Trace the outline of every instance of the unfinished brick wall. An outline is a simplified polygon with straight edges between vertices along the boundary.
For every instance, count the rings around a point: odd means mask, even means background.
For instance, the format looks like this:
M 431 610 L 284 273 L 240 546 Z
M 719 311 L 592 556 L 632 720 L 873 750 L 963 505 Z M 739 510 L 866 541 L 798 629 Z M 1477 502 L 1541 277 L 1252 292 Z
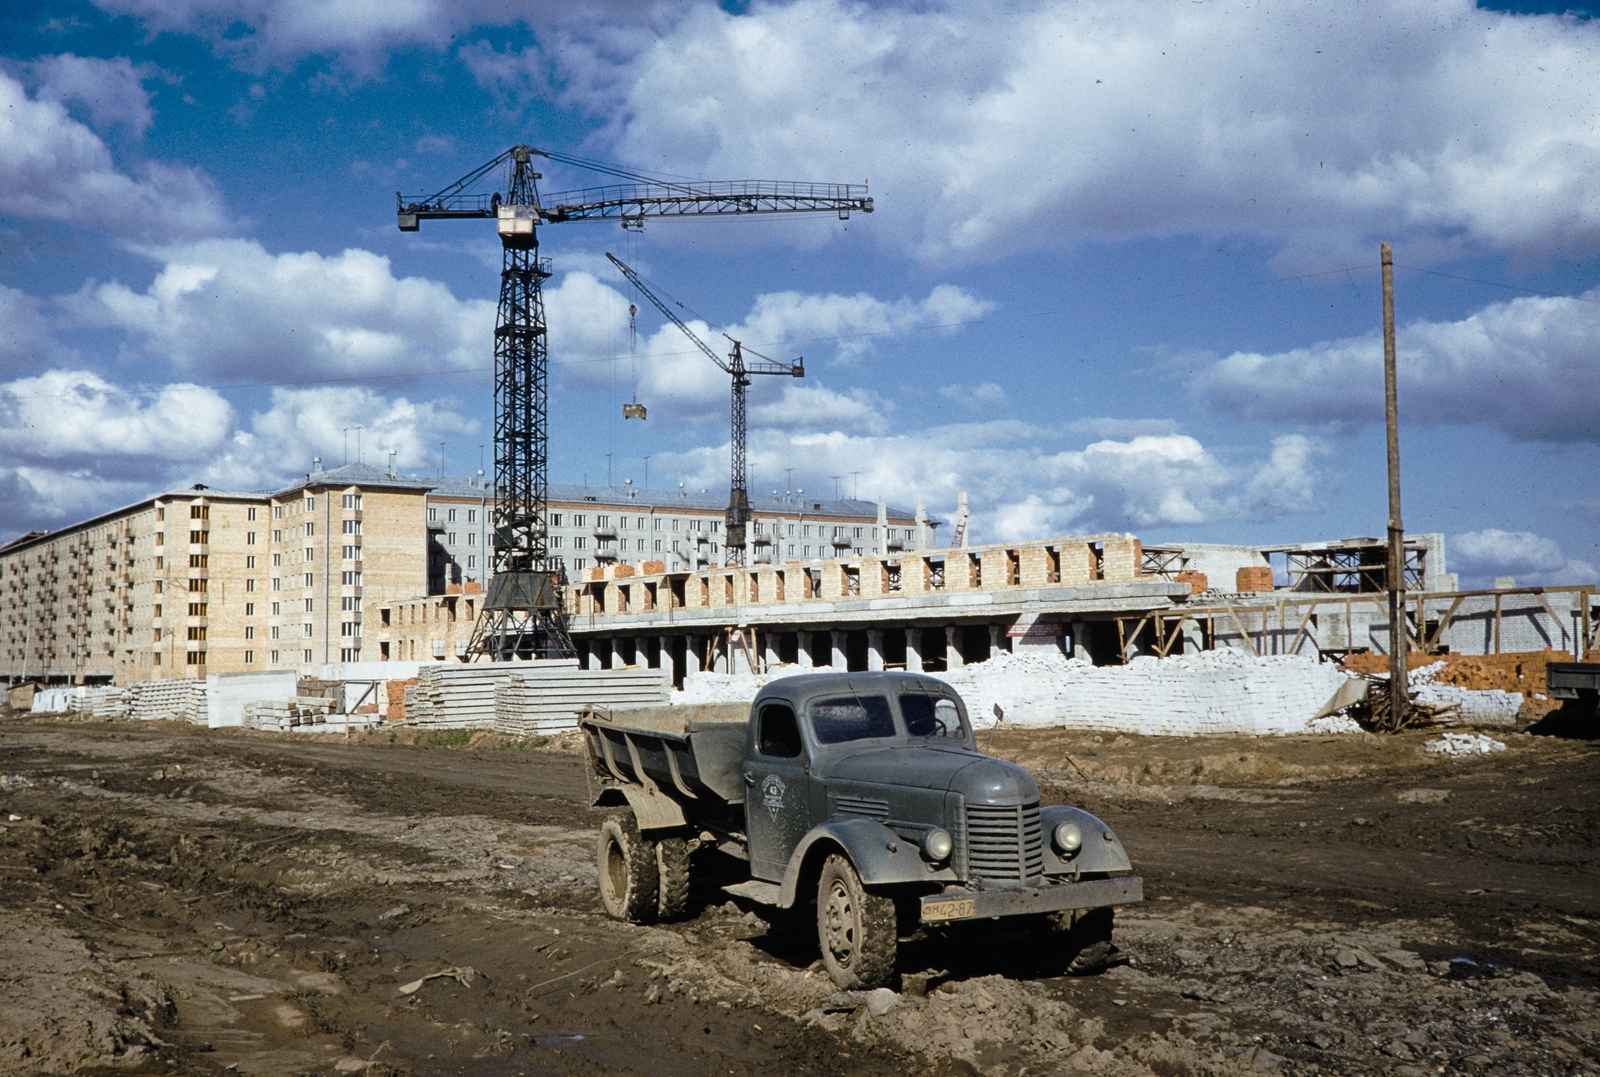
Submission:
M 1038 546 L 1031 546 L 1019 550 L 1020 558 L 1021 586 L 1033 588 L 1055 585 L 1057 557 L 1053 548 Z
M 985 549 L 978 555 L 981 565 L 981 578 L 986 589 L 992 589 L 1011 585 L 1009 569 L 1011 551 L 1004 549 Z
M 1102 578 L 1109 582 L 1125 582 L 1137 579 L 1141 576 L 1142 554 L 1142 543 L 1136 538 L 1107 539 L 1102 548 Z
M 1191 594 L 1199 594 L 1209 589 L 1208 577 L 1203 573 L 1196 570 L 1182 570 L 1173 576 L 1174 582 L 1191 584 Z
M 1092 582 L 1095 560 L 1092 549 L 1085 543 L 1072 543 L 1057 547 L 1060 559 L 1060 584 L 1065 585 L 1081 585 Z

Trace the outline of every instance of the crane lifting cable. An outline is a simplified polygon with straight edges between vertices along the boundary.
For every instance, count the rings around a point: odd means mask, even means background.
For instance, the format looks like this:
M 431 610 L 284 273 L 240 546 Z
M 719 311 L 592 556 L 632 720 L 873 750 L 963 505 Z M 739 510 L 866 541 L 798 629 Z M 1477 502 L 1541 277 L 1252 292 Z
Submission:
M 733 347 L 725 361 L 682 321 L 664 300 L 648 287 L 631 268 L 608 252 L 606 256 L 630 282 L 647 298 L 715 364 L 732 378 L 730 500 L 726 515 L 724 546 L 728 565 L 746 563 L 747 528 L 750 517 L 747 488 L 746 460 L 747 418 L 746 395 L 751 375 L 779 375 L 804 378 L 803 358 L 796 358 L 791 364 L 775 361 L 751 349 L 748 354 L 756 357 L 756 363 L 746 363 L 744 347 L 740 341 L 722 333 Z

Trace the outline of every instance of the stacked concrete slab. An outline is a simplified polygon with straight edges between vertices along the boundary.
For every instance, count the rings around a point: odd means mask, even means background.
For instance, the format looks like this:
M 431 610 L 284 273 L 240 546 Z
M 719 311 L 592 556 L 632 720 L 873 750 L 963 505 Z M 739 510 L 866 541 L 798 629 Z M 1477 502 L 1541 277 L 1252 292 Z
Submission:
M 199 725 L 209 725 L 206 686 L 204 680 L 157 680 L 139 683 L 130 687 L 130 716 L 140 720 L 168 720 L 185 721 Z
M 521 736 L 576 728 L 577 715 L 587 706 L 642 707 L 668 704 L 671 687 L 664 670 L 630 669 L 586 671 L 573 668 L 542 668 L 518 673 L 496 688 L 494 696 L 494 728 L 499 732 Z

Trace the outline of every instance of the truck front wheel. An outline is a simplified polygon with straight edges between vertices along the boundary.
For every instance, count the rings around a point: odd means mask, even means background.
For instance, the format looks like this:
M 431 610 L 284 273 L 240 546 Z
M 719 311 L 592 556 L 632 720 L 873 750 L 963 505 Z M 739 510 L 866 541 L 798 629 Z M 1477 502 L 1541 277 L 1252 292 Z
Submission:
M 1112 941 L 1114 918 L 1113 909 L 1109 907 L 1088 910 L 1072 910 L 1042 915 L 1038 924 L 1042 944 L 1039 955 L 1051 966 L 1049 972 L 1073 975 L 1090 975 L 1106 971 L 1118 951 Z
M 894 975 L 897 952 L 897 922 L 893 899 L 867 893 L 849 859 L 834 853 L 824 863 L 820 874 L 817 904 L 818 932 L 823 961 L 830 976 L 842 990 L 871 989 L 886 984 Z
M 600 895 L 606 911 L 612 918 L 634 923 L 646 922 L 656 914 L 659 882 L 656 844 L 642 837 L 633 816 L 610 816 L 601 825 L 598 846 L 598 870 Z

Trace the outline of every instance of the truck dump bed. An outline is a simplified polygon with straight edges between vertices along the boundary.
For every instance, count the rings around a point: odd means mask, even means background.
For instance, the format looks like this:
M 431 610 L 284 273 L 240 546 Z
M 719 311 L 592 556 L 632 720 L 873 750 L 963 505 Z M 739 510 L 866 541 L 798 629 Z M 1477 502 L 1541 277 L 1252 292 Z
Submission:
M 701 708 L 667 706 L 606 711 L 596 708 L 579 719 L 596 769 L 601 775 L 624 783 L 654 785 L 664 794 L 678 800 L 708 800 L 726 803 L 743 803 L 742 767 L 747 737 L 747 710 L 741 705 L 735 710 L 728 708 L 705 708 L 710 713 L 696 714 Z

